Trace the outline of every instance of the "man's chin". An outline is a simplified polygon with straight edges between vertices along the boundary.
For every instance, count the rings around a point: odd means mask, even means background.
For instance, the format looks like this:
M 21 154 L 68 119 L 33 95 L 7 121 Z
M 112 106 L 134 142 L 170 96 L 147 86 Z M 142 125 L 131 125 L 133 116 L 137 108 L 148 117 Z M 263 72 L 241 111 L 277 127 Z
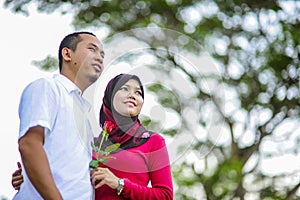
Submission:
M 93 76 L 90 78 L 90 82 L 93 83 L 97 81 L 100 76 L 100 74 L 98 75 Z

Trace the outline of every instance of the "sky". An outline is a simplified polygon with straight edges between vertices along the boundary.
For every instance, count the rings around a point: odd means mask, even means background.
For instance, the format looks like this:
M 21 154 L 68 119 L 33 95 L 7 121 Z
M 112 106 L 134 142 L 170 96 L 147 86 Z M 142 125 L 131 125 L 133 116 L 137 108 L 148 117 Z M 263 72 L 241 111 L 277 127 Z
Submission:
M 45 72 L 32 65 L 32 60 L 42 60 L 48 55 L 56 56 L 59 43 L 64 36 L 75 30 L 71 27 L 72 15 L 61 15 L 55 12 L 50 15 L 39 13 L 30 5 L 30 16 L 28 17 L 21 14 L 13 14 L 9 9 L 0 8 L 1 29 L 0 40 L 1 64 L 2 73 L 0 73 L 1 89 L 3 92 L 0 107 L 1 113 L 0 118 L 1 122 L 0 131 L 0 144 L 1 148 L 0 155 L 0 197 L 12 198 L 16 191 L 11 187 L 11 174 L 17 167 L 16 162 L 21 160 L 19 155 L 17 142 L 19 125 L 18 111 L 18 107 L 21 94 L 25 86 L 32 81 L 40 77 L 49 76 L 57 72 Z M 276 162 L 268 160 L 264 161 L 267 171 L 276 173 L 281 166 L 285 164 L 284 168 L 292 171 L 300 167 L 299 158 L 289 155 L 283 159 L 277 158 Z M 274 149 L 273 145 L 267 143 L 266 146 L 270 149 Z M 93 32 L 98 36 L 95 30 L 84 29 Z M 299 180 L 299 177 L 295 177 L 295 180 Z M 285 173 L 285 170 L 280 171 Z M 282 162 L 284 159 L 285 163 Z

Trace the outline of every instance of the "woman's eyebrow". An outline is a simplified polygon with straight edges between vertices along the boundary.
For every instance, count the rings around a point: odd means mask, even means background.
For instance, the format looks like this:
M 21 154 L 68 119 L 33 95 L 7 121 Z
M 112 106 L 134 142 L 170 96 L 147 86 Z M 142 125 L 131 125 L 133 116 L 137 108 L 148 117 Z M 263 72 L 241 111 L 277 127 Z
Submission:
M 141 89 L 141 87 L 139 85 L 138 87 L 134 87 L 134 89 L 142 90 Z M 128 84 L 124 84 L 123 86 L 129 87 L 133 87 L 132 86 Z

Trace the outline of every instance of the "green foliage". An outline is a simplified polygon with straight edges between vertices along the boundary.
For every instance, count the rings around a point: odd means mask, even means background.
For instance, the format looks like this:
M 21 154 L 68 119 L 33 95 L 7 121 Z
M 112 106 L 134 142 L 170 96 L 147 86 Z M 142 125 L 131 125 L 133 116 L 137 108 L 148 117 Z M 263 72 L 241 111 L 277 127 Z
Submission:
M 8 198 L 3 196 L 1 196 L 1 200 L 8 200 Z
M 141 114 L 140 119 L 142 123 L 146 128 L 146 129 L 151 130 L 160 130 L 158 129 L 160 126 L 160 122 L 152 120 L 152 119 L 147 116 L 143 115 L 142 116 Z
M 158 121 L 151 120 L 148 116 L 141 115 L 143 116 L 140 116 L 141 123 L 145 126 L 147 130 L 153 130 L 153 132 L 158 132 L 160 133 L 167 136 L 174 136 L 179 133 L 177 128 L 174 128 L 164 129 L 162 131 L 161 128 L 163 125 Z M 157 130 L 160 130 L 161 130 L 160 132 Z
M 108 153 L 112 152 L 116 150 L 121 146 L 119 145 L 121 144 L 118 143 L 110 145 L 105 148 L 105 152 L 109 152 Z
M 179 113 L 181 112 L 181 108 L 180 104 L 179 99 L 176 95 L 176 93 L 165 87 L 160 83 L 155 83 L 147 87 L 149 91 L 150 91 L 157 96 L 159 102 L 165 107 L 170 108 L 174 110 Z
M 99 160 L 91 160 L 89 164 L 89 167 L 94 169 L 98 167 L 100 162 Z
M 57 58 L 53 57 L 50 55 L 48 55 L 45 59 L 38 61 L 32 61 L 32 64 L 41 69 L 46 71 L 50 71 L 58 69 L 58 62 Z
M 240 161 L 232 157 L 227 160 L 226 160 L 222 163 L 219 164 L 215 172 L 212 176 L 201 176 L 202 182 L 203 182 L 209 197 L 208 199 L 224 199 L 234 193 L 238 187 L 238 184 L 241 182 L 242 178 L 242 171 L 243 163 Z

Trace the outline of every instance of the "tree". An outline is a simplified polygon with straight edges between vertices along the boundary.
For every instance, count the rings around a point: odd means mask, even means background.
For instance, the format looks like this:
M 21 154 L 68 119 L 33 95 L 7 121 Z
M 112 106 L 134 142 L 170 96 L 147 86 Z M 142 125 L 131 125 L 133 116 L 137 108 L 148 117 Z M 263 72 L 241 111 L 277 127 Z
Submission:
M 2 196 L 1 195 L 1 200 L 8 200 L 6 197 Z
M 203 199 L 258 199 L 299 199 L 299 171 L 277 174 L 270 174 L 261 169 L 262 158 L 271 158 L 286 154 L 291 155 L 299 155 L 300 136 L 298 127 L 300 111 L 299 96 L 299 81 L 300 77 L 299 62 L 300 43 L 299 2 L 293 1 L 226 0 L 228 1 L 210 0 L 195 1 L 191 0 L 167 0 L 163 1 L 153 0 L 96 1 L 76 0 L 70 1 L 72 5 L 64 1 L 32 1 L 26 0 L 14 1 L 6 0 L 5 5 L 15 12 L 28 13 L 25 6 L 31 2 L 36 3 L 40 11 L 50 13 L 58 9 L 63 13 L 74 10 L 74 27 L 80 29 L 88 26 L 101 27 L 107 31 L 110 43 L 121 38 L 114 33 L 122 33 L 122 37 L 134 38 L 144 45 L 146 50 L 127 54 L 125 61 L 130 64 L 146 55 L 152 55 L 151 67 L 160 79 L 165 81 L 149 85 L 148 89 L 157 95 L 157 100 L 179 119 L 179 124 L 165 130 L 164 124 L 145 118 L 148 126 L 154 128 L 175 139 L 181 135 L 191 138 L 188 143 L 180 147 L 176 155 L 188 155 L 173 164 L 172 168 L 176 184 L 176 199 L 197 199 L 199 194 L 193 188 L 201 188 L 201 194 Z M 200 63 L 205 57 L 205 51 L 216 61 L 213 69 L 206 73 Z M 189 93 L 183 90 L 179 90 L 176 77 L 181 77 L 189 86 Z M 267 143 L 281 148 L 271 150 L 266 148 Z M 196 62 L 189 63 L 187 58 L 196 59 Z M 122 61 L 123 58 L 115 57 L 115 62 Z M 145 27 L 149 27 L 145 33 Z M 154 27 L 167 28 L 158 29 Z

